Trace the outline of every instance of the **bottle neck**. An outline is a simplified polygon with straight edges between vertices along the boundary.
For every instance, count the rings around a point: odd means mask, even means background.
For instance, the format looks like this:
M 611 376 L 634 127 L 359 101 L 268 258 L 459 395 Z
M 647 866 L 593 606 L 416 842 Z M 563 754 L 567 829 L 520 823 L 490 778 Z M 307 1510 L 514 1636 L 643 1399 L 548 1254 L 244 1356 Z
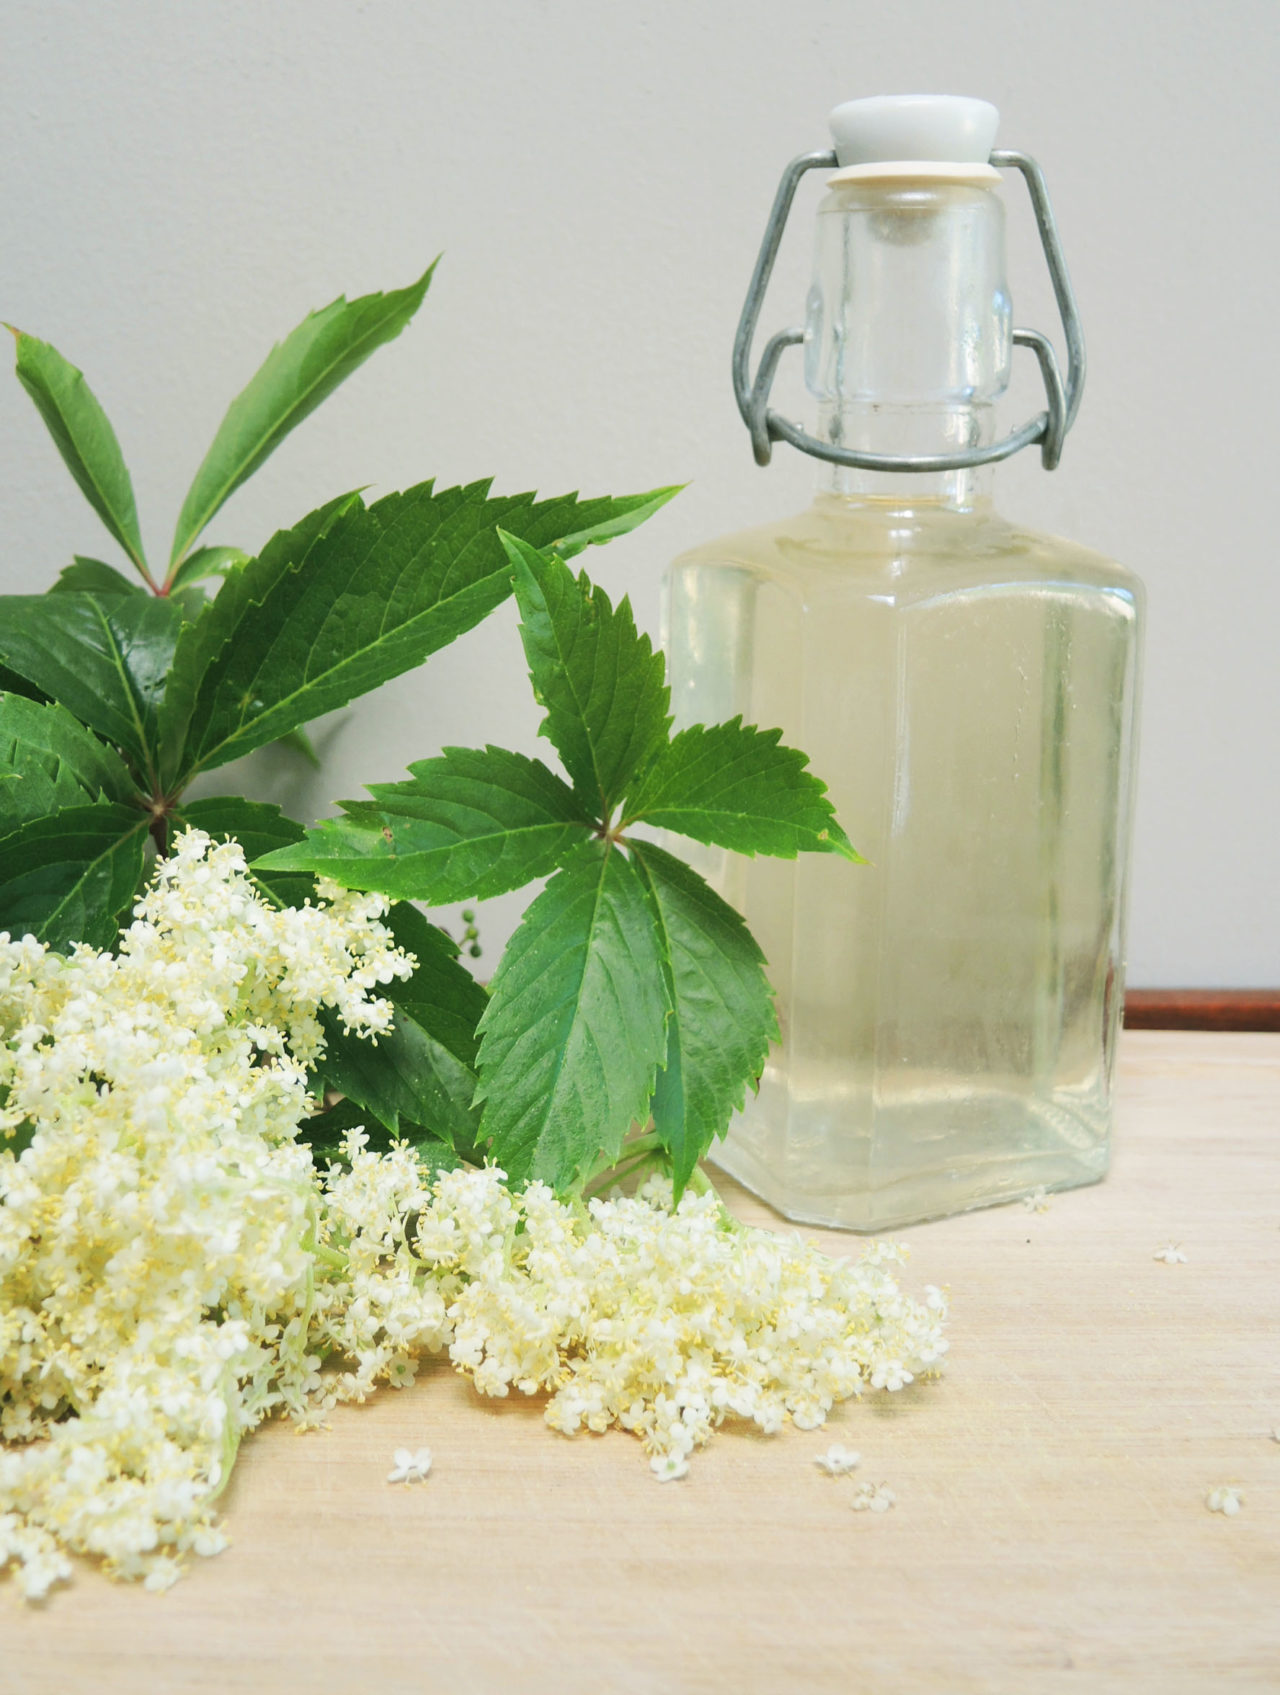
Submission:
M 835 446 L 879 454 L 923 456 L 944 455 L 991 443 L 996 437 L 996 403 L 1007 387 L 1011 349 L 1011 309 L 1005 277 L 1003 207 L 994 189 L 998 174 L 978 166 L 976 181 L 930 176 L 927 164 L 918 176 L 837 176 L 819 210 L 814 281 L 810 292 L 806 330 L 806 382 L 819 404 L 818 438 Z M 883 473 L 822 463 L 820 488 L 847 499 L 950 506 L 962 510 L 989 500 L 992 474 L 989 466 L 937 473 Z
M 852 449 L 895 455 L 938 455 L 990 444 L 996 438 L 995 406 L 987 404 L 966 407 L 890 406 L 868 402 L 830 409 L 824 406 L 818 432 L 821 440 Z M 903 508 L 918 505 L 943 506 L 962 511 L 990 504 L 994 467 L 987 465 L 941 472 L 885 473 L 818 460 L 817 491 L 853 500 L 890 501 Z

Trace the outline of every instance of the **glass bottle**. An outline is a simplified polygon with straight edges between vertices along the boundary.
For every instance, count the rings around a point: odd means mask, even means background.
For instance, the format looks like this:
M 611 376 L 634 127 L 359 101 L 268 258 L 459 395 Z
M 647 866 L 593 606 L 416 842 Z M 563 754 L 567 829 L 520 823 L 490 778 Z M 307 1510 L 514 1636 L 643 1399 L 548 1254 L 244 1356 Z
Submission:
M 991 461 L 1034 438 L 1052 464 L 1078 399 L 1083 349 L 1047 203 L 1037 206 L 1073 356 L 1065 390 L 1044 337 L 1011 328 L 997 162 L 1039 175 L 1021 155 L 990 154 L 997 114 L 983 102 L 916 97 L 850 103 L 832 115 L 838 150 L 793 165 L 838 165 L 818 214 L 815 273 L 803 335 L 807 385 L 820 406 L 816 439 L 766 410 L 770 362 L 799 331 L 774 338 L 754 390 L 738 389 L 761 459 L 779 436 L 826 457 L 822 486 L 808 512 L 685 553 L 669 571 L 663 613 L 677 726 L 732 718 L 781 729 L 809 754 L 866 865 L 810 854 L 790 862 L 704 849 L 703 871 L 743 914 L 766 952 L 783 1037 L 714 1159 L 786 1216 L 868 1232 L 1101 1179 L 1108 1165 L 1115 1046 L 1122 1005 L 1125 876 L 1133 774 L 1141 584 L 1126 570 L 1089 550 L 1009 523 L 990 503 Z M 1014 340 L 1037 351 L 1051 404 L 1039 420 L 996 445 L 995 405 L 1007 384 Z M 752 293 L 761 294 L 790 196 L 781 192 Z M 752 324 L 750 298 L 739 348 L 743 378 Z

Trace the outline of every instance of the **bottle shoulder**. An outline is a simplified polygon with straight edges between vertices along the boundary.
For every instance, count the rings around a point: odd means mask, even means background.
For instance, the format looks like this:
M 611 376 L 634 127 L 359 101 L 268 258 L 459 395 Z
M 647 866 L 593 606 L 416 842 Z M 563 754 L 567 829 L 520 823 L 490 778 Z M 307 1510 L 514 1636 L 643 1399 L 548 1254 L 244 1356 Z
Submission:
M 988 505 L 962 511 L 947 507 L 904 507 L 901 503 L 847 502 L 821 498 L 808 509 L 789 518 L 733 533 L 685 552 L 672 563 L 672 577 L 721 568 L 784 585 L 793 581 L 808 594 L 841 594 L 858 585 L 873 591 L 932 592 L 948 583 L 958 587 L 987 582 L 1032 585 L 1049 582 L 1126 594 L 1140 602 L 1143 593 L 1140 579 L 1120 563 L 1082 545 L 1009 521 Z

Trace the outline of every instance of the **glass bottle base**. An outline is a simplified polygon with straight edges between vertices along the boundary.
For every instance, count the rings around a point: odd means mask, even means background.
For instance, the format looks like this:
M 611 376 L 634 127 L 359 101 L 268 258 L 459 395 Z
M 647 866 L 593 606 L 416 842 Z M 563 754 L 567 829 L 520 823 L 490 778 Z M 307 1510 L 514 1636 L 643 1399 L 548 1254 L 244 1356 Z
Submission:
M 871 1234 L 1017 1200 L 1041 1187 L 1047 1192 L 1094 1184 L 1105 1177 L 1110 1157 L 1105 1116 L 1079 1103 L 1029 1102 L 1023 1093 L 976 1089 L 942 1078 L 899 1092 L 893 1104 L 878 1112 L 874 1138 L 840 1133 L 833 1121 L 833 1103 L 793 1101 L 782 1139 L 775 1113 L 772 1126 L 763 1121 L 769 1105 L 752 1102 L 709 1156 L 724 1171 L 792 1221 Z M 832 1145 L 845 1146 L 845 1157 L 833 1166 Z

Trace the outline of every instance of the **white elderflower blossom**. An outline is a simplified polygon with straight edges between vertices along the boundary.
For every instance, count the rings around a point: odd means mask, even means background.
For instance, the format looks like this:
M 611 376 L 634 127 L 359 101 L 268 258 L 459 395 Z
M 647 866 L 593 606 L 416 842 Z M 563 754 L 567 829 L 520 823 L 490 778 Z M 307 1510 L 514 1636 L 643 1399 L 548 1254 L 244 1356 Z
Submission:
M 293 1141 L 298 1122 L 310 1109 L 303 1068 L 322 1048 L 318 1011 L 332 1005 L 351 1029 L 371 1034 L 387 1027 L 391 1009 L 368 991 L 413 969 L 378 919 L 386 905 L 378 898 L 342 894 L 294 911 L 275 911 L 256 895 L 240 847 L 188 831 L 159 866 L 115 957 L 81 944 L 66 959 L 27 938 L 0 937 L 0 1474 L 0 1569 L 12 1561 L 20 1589 L 35 1598 L 69 1572 L 61 1547 L 101 1556 L 110 1571 L 166 1588 L 186 1551 L 215 1554 L 224 1544 L 211 1515 L 242 1435 L 277 1406 L 301 1411 L 318 1383 L 316 1255 L 318 1196 L 309 1151 Z
M 1179 1244 L 1171 1242 L 1156 1251 L 1152 1257 L 1156 1260 L 1168 1264 L 1187 1263 L 1187 1256 Z
M 672 1212 L 670 1182 L 651 1177 L 635 1197 L 566 1204 L 536 1181 L 516 1197 L 495 1170 L 447 1173 L 437 1180 L 417 1225 L 417 1250 L 438 1275 L 457 1279 L 448 1315 L 454 1327 L 449 1356 L 487 1394 L 551 1392 L 546 1421 L 566 1434 L 618 1425 L 638 1433 L 653 1456 L 685 1459 L 729 1416 L 748 1420 L 770 1433 L 789 1420 L 802 1429 L 821 1425 L 833 1404 L 870 1387 L 900 1387 L 915 1374 L 937 1372 L 945 1350 L 941 1313 L 906 1299 L 886 1267 L 901 1261 L 901 1250 L 873 1245 L 857 1261 L 829 1258 L 797 1237 L 737 1226 L 713 1195 L 687 1192 Z
M 1022 1205 L 1027 1212 L 1044 1213 L 1050 1210 L 1051 1204 L 1044 1185 L 1038 1185 L 1035 1190 L 1022 1196 Z
M 893 1491 L 884 1483 L 876 1485 L 865 1483 L 859 1485 L 852 1501 L 853 1511 L 868 1511 L 878 1515 L 886 1513 L 894 1505 L 896 1497 Z
M 1223 1485 L 1210 1490 L 1206 1497 L 1206 1505 L 1209 1510 L 1229 1516 L 1233 1516 L 1239 1512 L 1244 1499 L 1242 1490 L 1237 1486 Z
M 829 1447 L 825 1454 L 817 1457 L 814 1462 L 820 1468 L 832 1476 L 844 1475 L 855 1469 L 860 1462 L 860 1453 L 837 1444 Z
M 426 1480 L 431 1468 L 432 1456 L 429 1448 L 423 1447 L 415 1452 L 404 1448 L 397 1448 L 394 1453 L 394 1468 L 387 1474 L 387 1483 L 411 1483 Z
M 892 1392 L 898 1391 L 913 1380 L 913 1373 L 907 1370 L 900 1361 L 893 1359 L 878 1363 L 872 1373 L 869 1381 L 873 1388 L 883 1388 Z
M 668 1453 L 655 1456 L 650 1462 L 651 1470 L 660 1482 L 677 1480 L 687 1475 L 689 1470 L 688 1460 L 675 1453 Z

